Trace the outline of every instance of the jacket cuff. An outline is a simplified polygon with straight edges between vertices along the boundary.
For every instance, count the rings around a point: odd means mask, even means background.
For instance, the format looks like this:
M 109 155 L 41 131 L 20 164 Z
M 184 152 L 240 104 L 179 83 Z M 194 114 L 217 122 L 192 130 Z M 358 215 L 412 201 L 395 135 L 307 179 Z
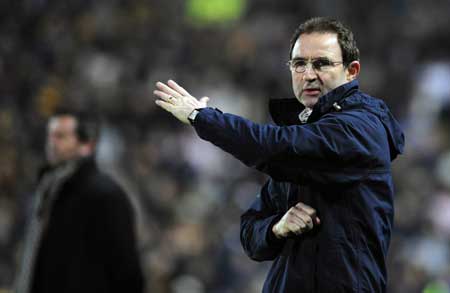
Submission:
M 195 109 L 199 112 L 198 113 L 195 118 L 195 119 L 191 124 L 195 127 L 193 128 L 201 127 L 201 125 L 205 123 L 208 119 L 207 117 L 215 112 L 222 114 L 224 112 L 216 108 L 207 107 L 203 108 Z

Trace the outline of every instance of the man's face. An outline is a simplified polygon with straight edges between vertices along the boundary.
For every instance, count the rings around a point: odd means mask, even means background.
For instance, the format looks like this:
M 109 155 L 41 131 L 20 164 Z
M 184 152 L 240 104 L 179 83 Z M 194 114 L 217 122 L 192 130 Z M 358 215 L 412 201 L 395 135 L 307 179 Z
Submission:
M 48 125 L 46 147 L 46 153 L 48 162 L 52 165 L 56 165 L 79 157 L 81 151 L 82 145 L 78 139 L 76 132 L 77 121 L 73 116 L 66 115 L 50 118 Z
M 312 108 L 317 102 L 320 96 L 324 95 L 336 88 L 354 79 L 359 71 L 359 63 L 356 61 L 358 68 L 356 74 L 353 69 L 354 62 L 346 68 L 342 63 L 342 52 L 338 42 L 336 33 L 312 33 L 310 34 L 301 34 L 294 45 L 291 58 L 294 62 L 297 60 L 307 64 L 304 72 L 297 72 L 291 69 L 293 91 L 298 100 L 307 107 Z M 322 71 L 316 68 L 311 63 L 315 60 L 323 60 L 332 62 L 330 66 L 324 66 Z

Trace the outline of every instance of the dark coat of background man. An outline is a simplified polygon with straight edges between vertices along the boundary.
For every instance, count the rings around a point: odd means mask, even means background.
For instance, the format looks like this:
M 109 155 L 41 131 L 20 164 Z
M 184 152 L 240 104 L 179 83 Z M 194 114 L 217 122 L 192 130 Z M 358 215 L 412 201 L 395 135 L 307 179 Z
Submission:
M 117 183 L 98 169 L 94 159 L 95 149 L 99 126 L 96 120 L 84 114 L 61 112 L 49 119 L 46 150 L 48 165 L 42 172 L 35 194 L 32 214 L 24 244 L 23 257 L 16 280 L 15 293 L 62 293 L 143 292 L 144 283 L 137 248 L 134 223 L 134 213 L 128 197 Z
M 391 161 L 404 150 L 404 135 L 384 102 L 360 91 L 357 78 L 360 71 L 359 54 L 352 32 L 338 21 L 324 18 L 313 18 L 300 25 L 292 38 L 289 65 L 292 76 L 292 85 L 296 99 L 275 100 L 270 102 L 270 111 L 276 125 L 260 125 L 240 117 L 207 107 L 208 98 L 196 99 L 171 79 L 167 84 L 158 82 L 154 93 L 159 99 L 155 102 L 184 123 L 191 123 L 200 137 L 214 144 L 233 155 L 245 164 L 271 176 L 251 206 L 241 217 L 241 240 L 246 253 L 253 259 L 259 261 L 273 261 L 262 292 L 385 292 L 387 283 L 386 260 L 393 224 L 393 185 L 391 173 Z

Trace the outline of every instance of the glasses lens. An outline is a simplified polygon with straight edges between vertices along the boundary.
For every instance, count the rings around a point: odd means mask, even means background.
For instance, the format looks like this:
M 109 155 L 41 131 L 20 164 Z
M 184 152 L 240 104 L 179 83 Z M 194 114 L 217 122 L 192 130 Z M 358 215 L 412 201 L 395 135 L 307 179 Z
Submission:
M 327 58 L 319 58 L 308 61 L 301 59 L 291 60 L 288 62 L 288 66 L 289 64 L 291 70 L 296 72 L 299 73 L 304 73 L 306 70 L 308 63 L 312 63 L 311 64 L 312 69 L 318 72 L 323 71 L 329 70 L 332 67 L 338 64 L 340 64 L 343 62 L 333 62 Z
M 294 62 L 293 60 L 292 66 L 293 64 L 293 68 L 296 72 L 300 73 L 305 71 L 307 63 L 303 60 L 295 60 Z
M 316 70 L 320 71 L 325 70 L 331 67 L 332 66 L 332 62 L 328 59 L 324 58 L 319 58 L 321 59 L 314 60 L 312 63 L 313 68 Z

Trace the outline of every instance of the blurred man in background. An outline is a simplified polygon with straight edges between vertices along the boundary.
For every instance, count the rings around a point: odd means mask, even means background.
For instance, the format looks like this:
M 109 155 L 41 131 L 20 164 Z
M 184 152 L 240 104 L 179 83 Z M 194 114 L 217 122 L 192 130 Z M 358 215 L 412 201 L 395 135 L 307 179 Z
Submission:
M 48 166 L 42 171 L 35 194 L 32 215 L 25 240 L 23 257 L 16 280 L 15 289 L 17 293 L 88 292 L 143 292 L 143 277 L 139 260 L 134 225 L 134 213 L 128 197 L 117 183 L 98 169 L 94 157 L 99 129 L 97 121 L 86 115 L 68 112 L 61 112 L 51 117 L 48 123 L 47 143 L 46 148 Z
M 271 176 L 250 208 L 242 215 L 241 240 L 246 253 L 253 259 L 259 261 L 274 260 L 262 292 L 386 292 L 387 283 L 386 260 L 393 223 L 393 186 L 390 163 L 403 151 L 404 139 L 401 129 L 384 102 L 360 91 L 357 79 L 360 72 L 359 51 L 351 31 L 338 21 L 325 18 L 313 18 L 300 25 L 292 38 L 289 65 L 292 77 L 292 86 L 296 99 L 271 101 L 270 108 L 273 119 L 279 126 L 259 125 L 240 117 L 207 107 L 208 97 L 197 100 L 172 80 L 166 84 L 158 82 L 154 94 L 160 99 L 155 102 L 183 122 L 192 124 L 200 137 L 213 143 L 245 163 Z

